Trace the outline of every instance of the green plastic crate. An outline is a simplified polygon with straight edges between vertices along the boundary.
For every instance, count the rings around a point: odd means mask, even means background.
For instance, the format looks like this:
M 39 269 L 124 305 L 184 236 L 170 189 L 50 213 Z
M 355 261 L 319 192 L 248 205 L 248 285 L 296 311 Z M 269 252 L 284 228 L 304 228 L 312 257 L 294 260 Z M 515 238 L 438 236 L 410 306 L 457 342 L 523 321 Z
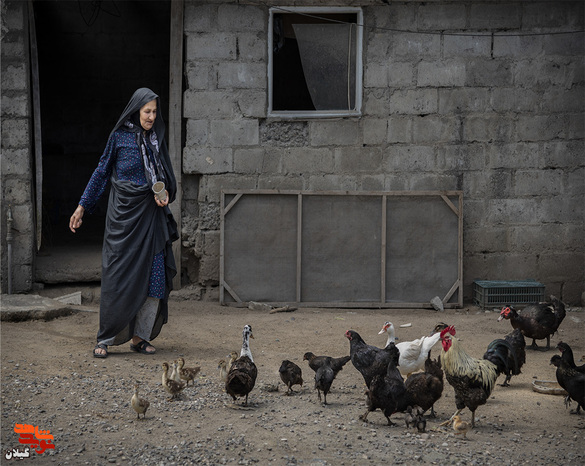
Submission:
M 534 280 L 512 281 L 482 280 L 477 280 L 473 282 L 473 302 L 483 308 L 508 305 L 508 304 L 519 305 L 524 305 L 538 303 L 544 301 L 545 286 Z

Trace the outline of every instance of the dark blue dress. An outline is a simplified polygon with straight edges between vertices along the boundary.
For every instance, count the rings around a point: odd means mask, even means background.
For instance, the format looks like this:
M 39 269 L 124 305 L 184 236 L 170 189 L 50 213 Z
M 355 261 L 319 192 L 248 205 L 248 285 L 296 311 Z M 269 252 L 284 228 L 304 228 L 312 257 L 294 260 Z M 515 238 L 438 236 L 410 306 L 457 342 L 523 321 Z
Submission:
M 130 181 L 141 186 L 147 184 L 143 164 L 135 134 L 124 130 L 120 129 L 113 133 L 109 139 L 103 154 L 79 202 L 87 211 L 91 213 L 104 192 L 111 177 L 114 166 L 119 180 Z M 147 296 L 161 299 L 165 298 L 165 271 L 164 254 L 162 251 L 154 255 Z

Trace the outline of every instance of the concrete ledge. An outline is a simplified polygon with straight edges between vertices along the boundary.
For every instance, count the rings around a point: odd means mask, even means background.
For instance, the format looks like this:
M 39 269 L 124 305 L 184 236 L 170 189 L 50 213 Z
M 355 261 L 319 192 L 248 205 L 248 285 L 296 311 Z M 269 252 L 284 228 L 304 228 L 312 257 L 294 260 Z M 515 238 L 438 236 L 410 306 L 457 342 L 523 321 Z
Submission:
M 79 312 L 97 312 L 95 309 L 83 306 L 65 304 L 53 299 L 36 295 L 14 294 L 16 295 L 1 295 L 0 320 L 5 321 L 16 322 L 35 319 L 40 320 L 49 320 Z

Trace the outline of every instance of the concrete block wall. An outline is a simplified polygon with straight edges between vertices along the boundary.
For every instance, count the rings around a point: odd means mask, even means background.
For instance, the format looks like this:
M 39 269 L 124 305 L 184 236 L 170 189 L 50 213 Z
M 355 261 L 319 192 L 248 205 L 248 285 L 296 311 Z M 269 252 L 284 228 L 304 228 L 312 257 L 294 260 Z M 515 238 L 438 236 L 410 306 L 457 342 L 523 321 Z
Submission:
M 205 287 L 218 286 L 218 250 L 220 189 L 237 188 L 328 190 L 464 190 L 464 297 L 471 300 L 471 285 L 474 279 L 536 279 L 568 303 L 580 304 L 585 287 L 585 189 L 585 118 L 584 34 L 584 17 L 583 2 L 519 2 L 515 1 L 457 2 L 351 2 L 351 6 L 364 6 L 364 79 L 362 116 L 358 118 L 281 121 L 267 118 L 267 64 L 268 10 L 266 6 L 223 2 L 186 1 L 185 16 L 186 35 L 184 112 L 187 123 L 186 145 L 183 155 L 184 187 L 184 252 L 190 265 L 189 279 Z M 294 6 L 339 5 L 347 2 L 300 2 Z
M 13 220 L 12 227 L 12 292 L 16 293 L 30 290 L 33 282 L 33 265 L 35 245 L 35 233 L 33 219 L 34 213 L 32 193 L 32 147 L 31 142 L 32 136 L 28 62 L 22 58 L 28 56 L 28 47 L 25 23 L 27 2 L 14 0 L 3 0 L 1 4 L 1 162 L 0 170 L 1 182 L 0 234 L 1 254 L 1 293 L 8 292 L 7 222 L 8 210 L 11 210 Z

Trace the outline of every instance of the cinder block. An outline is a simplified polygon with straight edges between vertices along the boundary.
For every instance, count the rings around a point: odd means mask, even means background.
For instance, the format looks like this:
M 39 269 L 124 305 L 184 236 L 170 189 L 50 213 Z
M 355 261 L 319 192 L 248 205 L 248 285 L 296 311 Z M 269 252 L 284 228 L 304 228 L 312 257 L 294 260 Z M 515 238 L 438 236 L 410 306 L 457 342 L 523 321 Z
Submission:
M 402 114 L 423 114 L 436 113 L 438 109 L 438 89 L 424 88 L 425 89 L 400 90 L 393 93 L 390 99 L 390 106 L 389 110 L 391 114 L 401 113 Z
M 341 174 L 372 173 L 376 173 L 380 172 L 383 158 L 381 148 L 375 147 L 370 148 L 354 147 L 348 147 L 346 148 L 337 148 L 334 153 L 335 159 L 335 164 L 336 172 Z
M 266 152 L 264 148 L 258 147 L 247 149 L 236 149 L 234 152 L 234 172 L 248 174 L 254 173 L 258 174 L 263 173 L 275 173 L 279 171 L 279 157 L 274 155 L 274 151 Z
M 388 119 L 368 118 L 363 118 L 361 119 L 363 143 L 366 145 L 379 145 L 385 142 L 387 138 Z
M 533 168 L 541 168 L 545 166 L 545 158 L 543 152 L 538 143 L 528 143 L 521 142 L 517 143 L 488 144 L 486 147 L 486 169 L 506 168 L 510 169 Z
M 296 191 L 308 189 L 308 186 L 304 183 L 308 183 L 308 180 L 303 176 L 278 175 L 260 174 L 258 178 L 258 189 L 296 190 Z
M 466 229 L 463 239 L 464 242 L 463 247 L 467 254 L 480 254 L 485 251 L 494 252 L 505 252 L 510 250 L 513 239 L 510 229 L 504 226 L 484 226 L 481 228 L 470 228 Z
M 308 189 L 315 191 L 353 191 L 357 190 L 357 179 L 355 176 L 331 175 L 323 174 L 325 175 L 312 175 L 308 176 Z
M 220 30 L 233 31 L 250 31 L 255 33 L 260 32 L 265 33 L 267 25 L 267 9 L 259 6 L 254 6 L 250 4 L 243 5 L 220 3 L 218 10 L 218 25 Z
M 548 29 L 562 27 L 569 27 L 570 24 L 577 25 L 580 18 L 583 19 L 583 9 L 574 4 L 583 2 L 527 2 L 523 7 L 522 23 L 523 27 L 529 30 L 540 28 L 544 28 Z
M 241 33 L 237 35 L 238 59 L 248 62 L 249 61 L 267 61 L 266 53 L 267 45 L 266 35 L 260 35 L 256 32 L 250 33 Z
M 201 258 L 199 264 L 199 282 L 202 284 L 215 284 L 219 283 L 219 255 L 212 255 L 204 254 Z
M 282 156 L 282 169 L 284 174 L 301 174 L 305 175 L 321 173 L 325 174 L 334 172 L 334 163 L 333 150 L 330 148 L 286 148 Z
M 30 158 L 31 154 L 28 148 L 21 149 L 3 148 L 2 151 L 2 156 L 0 161 L 1 165 L 1 172 L 3 177 L 9 175 L 27 178 L 31 177 L 30 169 L 31 163 Z
M 260 144 L 264 146 L 279 147 L 283 147 L 304 146 L 308 145 L 309 132 L 308 131 L 308 123 L 304 121 L 262 121 L 260 124 Z
M 266 65 L 263 63 L 224 63 L 219 63 L 218 70 L 218 88 L 223 89 L 265 89 L 267 85 Z
M 212 74 L 212 66 L 211 64 L 199 61 L 190 61 L 185 64 L 185 74 L 187 81 L 187 88 L 191 90 L 204 90 L 212 88 L 212 82 L 210 77 Z
M 195 146 L 202 146 L 206 144 L 208 140 L 208 124 L 209 124 L 207 120 L 202 120 L 188 119 L 186 125 L 186 147 Z
M 562 189 L 563 173 L 559 170 L 549 170 L 519 170 L 514 173 L 514 180 L 515 194 L 520 197 L 531 196 L 554 196 L 560 194 Z
M 510 225 L 519 224 L 536 224 L 541 222 L 539 215 L 542 204 L 540 200 L 534 199 L 493 199 L 488 201 L 488 207 L 486 220 L 487 224 L 506 224 Z
M 385 175 L 381 173 L 377 174 L 366 174 L 358 177 L 358 184 L 357 189 L 361 191 L 385 191 Z
M 20 118 L 29 117 L 29 101 L 27 95 L 23 93 L 9 94 L 6 93 L 2 95 L 1 102 L 1 113 L 3 119 L 9 117 Z
M 544 36 L 535 36 L 495 35 L 494 37 L 492 54 L 494 58 L 509 57 L 520 60 L 524 60 L 528 58 L 535 58 L 542 54 L 543 48 Z
M 240 119 L 238 120 L 215 120 L 211 121 L 211 128 L 209 137 L 210 143 L 213 147 L 226 147 L 258 145 L 259 139 L 258 119 Z
M 419 35 L 414 41 L 412 34 L 397 34 L 392 34 L 392 41 L 387 38 L 385 40 L 390 43 L 390 56 L 388 57 L 393 59 L 398 58 L 403 60 L 408 59 L 415 61 L 423 59 L 425 60 L 438 59 L 441 57 L 441 39 L 439 35 Z
M 236 34 L 227 33 L 193 33 L 187 35 L 185 50 L 185 58 L 187 61 L 206 60 L 235 60 L 237 56 Z
M 434 149 L 430 146 L 423 146 L 409 145 L 403 146 L 399 145 L 389 146 L 384 155 L 383 169 L 388 172 L 408 172 L 433 171 L 435 166 Z
M 467 177 L 469 171 L 484 170 L 486 166 L 485 146 L 482 144 L 469 144 L 465 145 L 459 144 L 441 144 L 436 150 L 436 169 L 454 172 L 465 172 L 463 176 Z
M 429 115 L 424 117 L 416 116 L 412 117 L 412 142 L 416 144 L 427 143 L 448 143 L 455 142 L 460 140 L 460 134 L 461 122 L 458 117 L 453 117 Z
M 221 200 L 221 190 L 238 189 L 253 189 L 257 188 L 257 175 L 225 174 L 220 174 L 218 175 L 202 177 L 199 194 L 199 202 L 204 203 L 219 203 Z
M 583 200 L 583 196 L 575 196 L 571 197 L 565 196 L 556 196 L 558 197 L 541 198 L 538 212 L 536 217 L 538 222 L 557 222 L 564 223 L 583 222 L 584 215 Z
M 186 147 L 183 151 L 183 172 L 187 174 L 217 174 L 231 172 L 233 171 L 233 163 L 232 148 L 191 147 Z
M 195 32 L 196 33 L 217 31 L 217 4 L 203 4 L 192 2 L 187 2 L 185 5 L 183 25 L 184 31 L 187 33 Z
M 418 8 L 418 26 L 420 30 L 436 30 L 440 31 L 465 29 L 467 20 L 466 9 L 466 5 L 462 4 L 442 4 L 422 3 Z
M 31 202 L 31 187 L 30 178 L 18 177 L 20 178 L 4 178 L 2 183 L 3 199 L 3 204 L 15 206 L 27 204 Z M 14 227 L 21 231 L 25 224 L 21 224 L 15 219 Z
M 456 87 L 463 86 L 466 81 L 466 64 L 458 60 L 448 60 L 437 62 L 422 62 L 418 64 L 417 84 L 421 87 Z
M 445 88 L 438 90 L 439 102 L 439 108 L 438 112 L 442 114 L 459 114 L 480 112 L 484 112 L 490 110 L 490 90 L 483 88 L 461 88 L 453 89 Z
M 388 57 L 388 52 L 391 42 L 389 39 L 390 35 L 387 32 L 377 31 L 365 31 L 364 39 L 365 51 L 365 63 L 381 63 L 386 61 Z
M 485 87 L 500 88 L 511 87 L 514 83 L 512 69 L 514 64 L 506 60 L 497 60 L 488 57 L 484 58 L 477 58 L 467 61 L 467 72 L 465 85 L 473 87 Z
M 566 125 L 565 118 L 561 115 L 549 114 L 551 115 L 520 115 L 516 124 L 516 138 L 520 141 L 547 141 L 565 137 L 566 133 Z
M 28 148 L 30 142 L 29 123 L 29 119 L 21 118 L 17 119 L 13 118 L 5 119 L 3 117 L 1 124 L 1 139 L 3 148 Z
M 499 114 L 491 113 L 492 114 L 477 115 L 469 116 L 463 119 L 463 140 L 473 142 L 493 142 L 500 141 L 505 142 L 510 141 L 514 131 L 514 122 L 512 118 L 507 118 Z
M 388 86 L 388 71 L 389 67 L 388 63 L 370 63 L 365 65 L 364 80 L 364 87 L 384 88 Z
M 585 196 L 585 168 L 581 167 L 571 171 L 565 175 L 566 180 L 563 181 L 562 193 L 566 195 L 573 196 Z M 584 205 L 585 203 L 585 197 L 584 199 Z M 581 243 L 585 245 L 585 242 Z
M 427 190 L 454 190 L 457 186 L 457 176 L 450 174 L 424 173 L 414 173 L 410 175 L 409 184 L 409 190 L 418 190 L 422 191 Z
M 557 251 L 549 253 L 544 253 L 539 256 L 537 272 L 541 281 L 562 282 L 569 279 L 567 277 L 583 278 L 583 268 L 584 256 L 581 254 L 576 254 L 571 251 Z
M 411 87 L 414 83 L 414 75 L 415 67 L 414 63 L 410 62 L 393 62 L 388 70 L 388 85 L 395 88 L 400 87 Z
M 329 146 L 352 145 L 356 145 L 360 144 L 359 135 L 359 121 L 351 119 L 332 121 L 322 120 L 309 122 L 309 137 L 311 146 Z
M 522 6 L 514 3 L 508 4 L 496 3 L 498 4 L 489 4 L 482 3 L 478 4 L 471 4 L 469 12 L 469 28 L 476 30 L 486 29 L 491 30 L 509 30 L 520 29 L 522 26 Z
M 443 53 L 445 58 L 455 57 L 460 59 L 464 57 L 484 57 L 489 58 L 491 55 L 491 37 L 484 35 L 467 35 L 463 36 L 449 35 L 444 36 L 443 49 Z
M 232 118 L 235 114 L 235 102 L 233 93 L 225 91 L 208 92 L 184 91 L 184 105 L 183 112 L 185 118 L 203 119 L 204 118 Z
M 409 189 L 409 175 L 405 173 L 386 173 L 384 181 L 384 189 L 388 191 L 403 191 Z
M 371 117 L 386 117 L 391 113 L 390 100 L 390 95 L 391 91 L 388 89 L 371 88 L 369 89 L 364 89 L 363 98 L 363 113 Z
M 388 121 L 388 131 L 387 142 L 392 144 L 393 143 L 407 143 L 412 142 L 412 131 L 413 125 L 411 116 L 391 116 Z
M 543 144 L 543 167 L 564 168 L 571 169 L 583 164 L 583 155 L 585 152 L 585 142 L 582 140 L 571 140 L 567 141 L 551 141 Z
M 584 48 L 583 33 L 579 34 L 557 35 L 549 35 L 544 38 L 544 49 L 545 55 L 571 56 L 578 57 L 583 57 L 584 53 Z
M 267 112 L 267 93 L 263 90 L 252 90 L 248 89 L 246 90 L 241 90 L 237 92 L 237 105 L 242 117 L 251 118 L 266 118 Z
M 536 108 L 538 108 L 541 96 L 541 92 L 537 92 L 531 89 L 512 87 L 509 88 L 495 88 L 491 90 L 491 96 L 487 110 L 492 110 L 501 113 L 512 112 L 516 113 L 523 112 L 532 112 Z

